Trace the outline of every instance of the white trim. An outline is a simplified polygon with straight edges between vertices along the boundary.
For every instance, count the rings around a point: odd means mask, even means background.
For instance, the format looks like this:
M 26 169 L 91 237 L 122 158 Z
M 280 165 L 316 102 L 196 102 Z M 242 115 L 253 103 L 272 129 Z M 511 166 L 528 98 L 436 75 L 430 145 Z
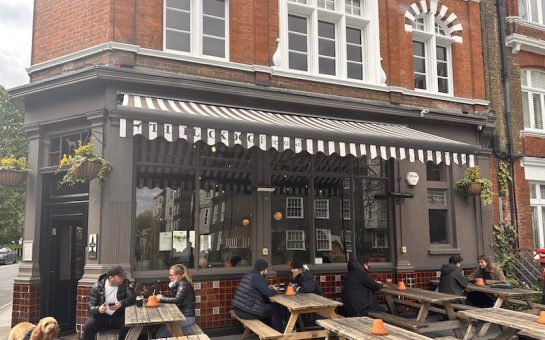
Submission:
M 286 250 L 306 250 L 305 239 L 305 231 L 303 230 L 289 230 L 289 229 L 285 231 L 286 235 Z M 300 240 L 290 240 L 288 236 L 290 234 L 288 233 L 298 234 L 302 236 Z M 290 242 L 301 242 L 302 247 L 288 247 L 289 243 Z
M 317 198 L 319 199 L 314 199 L 314 218 L 317 219 L 328 219 L 330 218 L 329 214 L 330 210 L 329 205 L 329 199 Z M 317 203 L 324 203 L 325 201 L 325 207 L 317 207 Z M 317 212 L 325 212 L 325 216 L 317 216 Z
M 317 228 L 315 229 L 316 239 L 316 251 L 331 251 L 332 249 L 332 239 L 331 230 L 329 229 L 321 228 Z M 323 247 L 321 248 L 320 249 L 319 244 L 320 240 L 322 242 L 327 242 L 328 247 L 324 248 Z M 318 238 L 318 233 L 320 232 L 326 237 L 324 238 Z
M 541 182 L 545 181 L 545 158 L 529 157 L 523 157 L 520 162 L 522 168 L 524 168 L 525 176 L 525 180 L 530 181 L 537 181 Z
M 545 41 L 528 37 L 517 33 L 514 33 L 506 37 L 506 46 L 513 48 L 513 54 L 517 54 L 518 50 L 522 50 L 542 55 L 545 55 Z
M 520 130 L 520 136 L 523 137 L 535 137 L 544 138 L 545 140 L 545 130 L 542 130 L 525 128 L 524 130 Z
M 537 29 L 543 31 L 545 31 L 545 25 L 543 25 L 536 23 L 524 20 L 519 16 L 510 16 L 505 18 L 506 22 L 507 23 L 511 23 L 519 25 L 528 27 L 533 29 Z

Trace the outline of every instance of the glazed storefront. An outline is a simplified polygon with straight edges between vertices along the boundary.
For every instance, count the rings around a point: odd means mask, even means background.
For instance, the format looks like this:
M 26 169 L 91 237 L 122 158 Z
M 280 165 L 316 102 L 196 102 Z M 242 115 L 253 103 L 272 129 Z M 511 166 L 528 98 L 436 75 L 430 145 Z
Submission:
M 195 282 L 198 324 L 204 328 L 222 328 L 237 324 L 229 316 L 230 300 L 239 279 L 259 257 L 273 264 L 271 280 L 286 280 L 289 262 L 295 257 L 310 265 L 328 298 L 339 298 L 347 259 L 368 256 L 378 279 L 403 279 L 410 285 L 423 287 L 452 253 L 474 259 L 489 243 L 483 227 L 488 216 L 477 200 L 464 197 L 453 189 L 455 180 L 463 175 L 465 167 L 478 163 L 487 172 L 488 156 L 475 141 L 475 129 L 454 131 L 449 125 L 417 129 L 400 119 L 397 124 L 326 116 L 323 111 L 338 113 L 333 104 L 299 106 L 309 115 L 283 110 L 280 100 L 268 105 L 270 112 L 231 104 L 239 99 L 225 95 L 217 100 L 231 105 L 209 105 L 203 99 L 217 95 L 209 90 L 185 100 L 169 96 L 134 95 L 115 86 L 106 89 L 98 87 L 85 91 L 74 90 L 71 96 L 59 95 L 59 100 L 26 100 L 27 133 L 30 137 L 30 163 L 33 173 L 29 176 L 24 241 L 28 246 L 14 287 L 20 303 L 14 303 L 13 322 L 38 319 L 46 314 L 56 316 L 64 330 L 80 330 L 87 317 L 86 297 L 97 276 L 115 262 L 128 267 L 137 282 L 149 285 L 166 279 L 167 268 L 177 262 L 189 266 Z M 113 170 L 103 186 L 94 181 L 87 185 L 59 188 L 58 158 L 92 135 L 96 152 L 112 163 Z M 420 178 L 411 184 L 404 179 L 409 174 Z M 288 104 L 296 105 L 297 95 Z M 354 110 L 358 117 L 366 112 Z M 251 103 L 259 103 L 257 95 Z

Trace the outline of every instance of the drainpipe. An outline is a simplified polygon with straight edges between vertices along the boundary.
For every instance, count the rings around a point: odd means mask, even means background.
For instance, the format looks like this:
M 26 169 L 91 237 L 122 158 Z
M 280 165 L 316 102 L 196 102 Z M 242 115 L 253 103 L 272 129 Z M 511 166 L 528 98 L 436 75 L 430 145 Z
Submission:
M 515 227 L 518 234 L 518 226 L 517 209 L 515 197 L 515 178 L 514 167 L 515 155 L 513 145 L 513 135 L 511 123 L 512 123 L 511 105 L 509 76 L 510 66 L 507 57 L 507 47 L 505 44 L 506 39 L 505 24 L 506 20 L 505 7 L 505 0 L 496 0 L 496 7 L 498 16 L 499 36 L 501 60 L 501 66 L 504 102 L 504 109 L 503 107 L 505 125 L 507 140 L 507 149 L 505 153 L 494 150 L 495 154 L 506 159 L 509 165 L 510 173 L 512 180 L 509 186 L 509 203 L 511 222 Z M 517 239 L 517 248 L 518 246 L 518 237 Z M 493 148 L 497 148 L 496 144 Z M 499 155 L 504 154 L 504 157 Z

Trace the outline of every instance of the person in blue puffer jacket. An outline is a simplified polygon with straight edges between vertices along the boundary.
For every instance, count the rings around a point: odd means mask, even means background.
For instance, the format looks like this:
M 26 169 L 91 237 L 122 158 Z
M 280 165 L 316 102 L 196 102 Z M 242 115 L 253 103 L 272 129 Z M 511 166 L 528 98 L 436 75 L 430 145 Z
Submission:
M 269 265 L 267 261 L 263 259 L 258 259 L 254 265 L 254 269 L 251 270 L 242 277 L 235 291 L 232 301 L 232 306 L 236 315 L 242 319 L 258 319 L 268 323 L 279 332 L 283 332 L 283 315 L 279 306 L 270 302 L 268 298 L 277 294 L 278 289 L 278 285 L 272 285 L 268 286 L 265 279 Z

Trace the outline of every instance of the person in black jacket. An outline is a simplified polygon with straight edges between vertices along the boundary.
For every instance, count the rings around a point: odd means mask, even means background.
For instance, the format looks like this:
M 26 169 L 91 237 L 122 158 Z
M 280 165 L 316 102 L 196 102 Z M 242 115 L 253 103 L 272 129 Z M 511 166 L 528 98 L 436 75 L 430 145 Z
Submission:
M 439 284 L 439 292 L 441 292 L 456 295 L 463 295 L 464 291 L 468 284 L 468 282 L 464 275 L 462 270 L 460 266 L 463 260 L 462 256 L 456 255 L 449 257 L 449 263 L 442 266 L 441 269 L 441 274 Z
M 112 267 L 105 273 L 101 275 L 91 289 L 88 300 L 88 311 L 90 316 L 83 326 L 84 340 L 94 340 L 97 333 L 102 330 L 109 329 L 120 329 L 120 339 L 124 339 L 129 330 L 124 325 L 124 317 L 125 307 L 134 304 L 135 300 L 135 295 L 132 283 L 126 278 L 127 274 L 121 266 L 117 265 Z
M 187 319 L 177 325 L 181 328 L 185 328 L 191 326 L 195 321 L 195 304 L 196 300 L 193 286 L 191 276 L 187 268 L 181 264 L 177 264 L 170 267 L 169 274 L 170 283 L 169 284 L 170 292 L 171 297 L 159 295 L 159 303 L 171 303 L 176 304 L 178 308 Z M 158 331 L 156 335 L 157 338 L 164 338 L 172 336 L 166 326 L 162 326 Z
M 254 265 L 254 269 L 245 274 L 241 279 L 235 291 L 232 301 L 232 305 L 235 313 L 239 318 L 246 319 L 256 319 L 269 321 L 273 328 L 280 332 L 283 332 L 283 313 L 279 306 L 268 301 L 268 297 L 274 296 L 278 290 L 278 285 L 268 286 L 265 280 L 268 266 L 268 262 L 263 259 L 258 259 Z
M 375 296 L 375 292 L 379 290 L 383 287 L 382 283 L 373 279 L 369 272 L 369 267 L 368 260 L 365 256 L 360 262 L 355 259 L 350 260 L 347 265 L 348 272 L 345 279 L 342 294 L 343 311 L 345 316 L 350 317 L 363 316 L 367 316 L 368 312 L 375 311 L 382 312 L 387 310 L 378 303 Z
M 324 294 L 319 285 L 315 280 L 311 272 L 306 268 L 301 261 L 297 259 L 293 259 L 290 264 L 290 269 L 292 273 L 292 276 L 289 281 L 289 284 L 294 286 L 295 291 L 298 293 L 313 293 L 324 296 Z

